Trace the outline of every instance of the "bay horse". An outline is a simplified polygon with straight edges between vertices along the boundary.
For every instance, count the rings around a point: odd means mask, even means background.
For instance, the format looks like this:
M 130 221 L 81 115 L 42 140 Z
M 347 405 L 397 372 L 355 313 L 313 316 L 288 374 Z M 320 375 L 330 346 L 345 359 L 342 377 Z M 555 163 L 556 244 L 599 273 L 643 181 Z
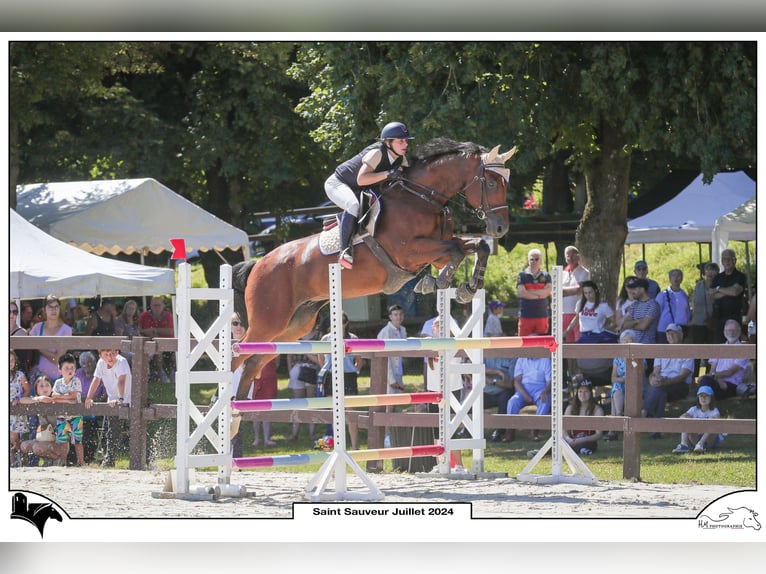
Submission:
M 447 204 L 453 197 L 460 196 L 485 223 L 487 235 L 497 238 L 504 236 L 509 227 L 509 211 L 506 199 L 509 171 L 503 164 L 516 152 L 516 147 L 499 155 L 499 145 L 490 151 L 472 142 L 456 142 L 447 138 L 435 138 L 418 149 L 411 165 L 404 172 L 404 179 L 385 183 L 378 198 L 381 206 L 373 240 L 355 247 L 354 269 L 343 271 L 343 298 L 359 297 L 383 292 L 393 293 L 418 274 L 425 273 L 415 290 L 426 292 L 449 287 L 460 263 L 468 254 L 476 253 L 477 259 L 471 280 L 459 288 L 462 301 L 469 301 L 476 289 L 481 289 L 490 249 L 483 239 L 455 236 L 452 209 Z M 235 309 L 247 328 L 243 342 L 296 341 L 313 329 L 319 310 L 329 301 L 329 264 L 337 262 L 337 255 L 324 255 L 320 252 L 318 233 L 280 245 L 256 262 L 252 260 L 236 264 L 233 269 Z M 262 367 L 277 355 L 238 355 L 232 361 L 232 372 L 246 361 L 236 399 L 246 399 L 250 384 L 244 383 L 260 375 Z M 436 278 L 427 273 L 432 265 L 442 270 Z

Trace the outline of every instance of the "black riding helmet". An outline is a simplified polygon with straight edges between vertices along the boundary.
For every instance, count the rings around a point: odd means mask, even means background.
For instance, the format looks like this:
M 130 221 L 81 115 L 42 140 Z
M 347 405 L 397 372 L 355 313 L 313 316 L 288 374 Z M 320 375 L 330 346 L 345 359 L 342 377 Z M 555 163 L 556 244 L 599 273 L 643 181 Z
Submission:
M 391 122 L 383 126 L 379 140 L 400 139 L 405 139 L 409 140 L 414 139 L 410 134 L 406 125 L 400 122 Z

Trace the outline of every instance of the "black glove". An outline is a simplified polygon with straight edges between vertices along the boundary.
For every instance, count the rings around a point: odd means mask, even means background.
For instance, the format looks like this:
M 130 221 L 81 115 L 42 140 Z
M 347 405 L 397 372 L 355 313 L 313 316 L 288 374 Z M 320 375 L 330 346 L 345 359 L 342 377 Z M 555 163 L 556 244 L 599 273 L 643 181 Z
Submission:
M 388 171 L 387 175 L 387 179 L 394 181 L 401 180 L 405 179 L 403 174 L 400 170 L 396 169 L 393 169 Z

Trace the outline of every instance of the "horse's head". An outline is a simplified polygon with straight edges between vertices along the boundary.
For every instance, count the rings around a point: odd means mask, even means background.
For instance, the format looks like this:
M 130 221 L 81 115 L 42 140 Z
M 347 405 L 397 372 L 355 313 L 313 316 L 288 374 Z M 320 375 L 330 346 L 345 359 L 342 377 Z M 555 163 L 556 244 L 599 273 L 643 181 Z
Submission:
M 510 170 L 505 167 L 505 162 L 513 156 L 517 150 L 515 146 L 507 152 L 499 154 L 500 145 L 496 145 L 490 152 L 482 154 L 479 169 L 478 180 L 480 184 L 480 193 L 477 204 L 475 198 L 476 194 L 466 190 L 466 196 L 470 204 L 474 207 L 479 218 L 486 221 L 486 233 L 493 237 L 502 237 L 507 233 L 510 223 L 506 192 L 510 176 Z

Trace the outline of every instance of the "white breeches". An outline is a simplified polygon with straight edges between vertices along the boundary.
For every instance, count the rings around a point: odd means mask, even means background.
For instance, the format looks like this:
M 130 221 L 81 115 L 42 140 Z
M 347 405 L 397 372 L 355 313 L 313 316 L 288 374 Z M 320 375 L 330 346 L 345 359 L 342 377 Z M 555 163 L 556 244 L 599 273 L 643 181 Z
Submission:
M 325 181 L 325 190 L 328 197 L 339 207 L 355 217 L 359 217 L 360 213 L 360 202 L 353 190 L 347 185 L 340 180 L 333 174 Z

